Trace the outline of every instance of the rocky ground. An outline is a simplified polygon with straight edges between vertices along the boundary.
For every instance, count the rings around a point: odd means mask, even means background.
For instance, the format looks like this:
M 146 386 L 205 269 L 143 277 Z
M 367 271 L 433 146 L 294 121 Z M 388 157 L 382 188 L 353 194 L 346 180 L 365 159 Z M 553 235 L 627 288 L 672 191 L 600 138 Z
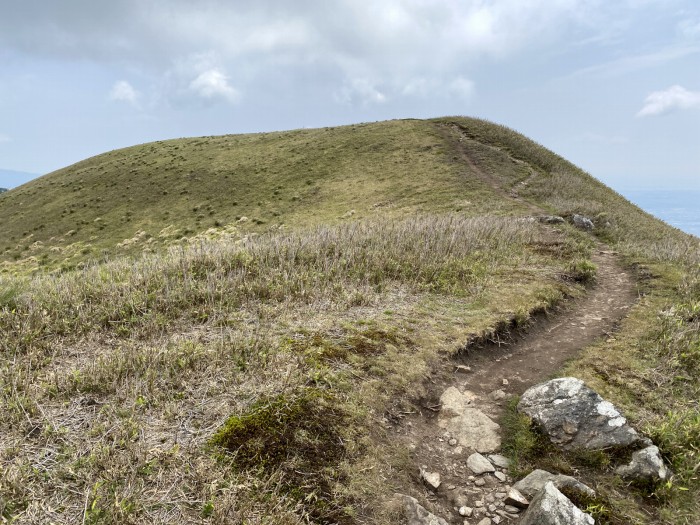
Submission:
M 507 398 L 547 379 L 567 361 L 587 345 L 602 337 L 614 337 L 615 325 L 635 302 L 637 296 L 632 275 L 619 264 L 615 253 L 601 249 L 592 258 L 598 268 L 597 282 L 585 296 L 575 301 L 564 312 L 541 319 L 525 334 L 506 341 L 495 341 L 484 348 L 463 354 L 458 360 L 447 363 L 444 370 L 433 378 L 432 395 L 422 401 L 413 414 L 407 414 L 395 427 L 396 436 L 413 451 L 422 484 L 422 495 L 430 514 L 415 523 L 458 523 L 482 525 L 518 522 L 525 505 L 518 502 L 519 492 L 512 490 L 515 482 L 508 473 L 508 460 L 499 454 L 501 442 L 501 429 L 497 423 Z M 548 479 L 540 479 L 537 486 L 539 491 Z M 409 509 L 413 503 L 409 497 L 406 502 Z M 537 496 L 532 490 L 526 497 Z

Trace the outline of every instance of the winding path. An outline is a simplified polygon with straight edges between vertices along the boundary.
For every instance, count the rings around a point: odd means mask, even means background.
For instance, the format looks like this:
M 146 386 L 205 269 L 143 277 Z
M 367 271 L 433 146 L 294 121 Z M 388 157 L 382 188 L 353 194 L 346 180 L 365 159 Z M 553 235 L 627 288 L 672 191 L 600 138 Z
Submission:
M 422 485 L 423 497 L 431 502 L 430 511 L 452 523 L 480 523 L 482 518 L 494 519 L 493 523 L 513 523 L 518 517 L 501 518 L 497 511 L 505 508 L 499 500 L 512 482 L 506 475 L 475 478 L 466 465 L 466 460 L 475 450 L 458 442 L 440 422 L 441 396 L 449 390 L 471 407 L 497 421 L 503 410 L 505 396 L 523 393 L 526 389 L 551 377 L 587 346 L 602 338 L 611 337 L 618 323 L 635 303 L 638 296 L 634 277 L 620 263 L 616 254 L 600 246 L 591 257 L 598 269 L 596 282 L 583 296 L 568 303 L 555 314 L 538 318 L 528 330 L 507 341 L 470 349 L 455 360 L 445 360 L 445 366 L 431 377 L 431 395 L 417 406 L 415 413 L 409 414 L 395 427 L 398 439 L 412 450 L 420 468 L 427 472 L 440 474 L 441 483 L 435 491 Z M 501 193 L 506 192 L 470 158 L 468 148 L 463 147 L 459 149 L 471 172 Z M 466 521 L 454 510 L 465 505 L 475 511 Z M 542 213 L 533 203 L 523 203 L 531 210 Z

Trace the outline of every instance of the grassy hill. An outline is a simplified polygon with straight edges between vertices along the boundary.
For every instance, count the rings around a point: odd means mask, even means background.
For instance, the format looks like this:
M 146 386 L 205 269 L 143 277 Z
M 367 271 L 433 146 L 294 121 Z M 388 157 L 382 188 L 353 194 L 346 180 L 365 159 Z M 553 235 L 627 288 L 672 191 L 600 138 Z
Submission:
M 385 503 L 395 491 L 414 487 L 417 458 L 395 442 L 388 419 L 407 410 L 425 393 L 426 378 L 472 340 L 528 324 L 530 318 L 584 292 L 594 273 L 589 253 L 601 240 L 620 252 L 639 277 L 642 298 L 615 336 L 588 349 L 571 368 L 630 413 L 630 419 L 656 440 L 678 476 L 668 486 L 629 490 L 610 474 L 600 477 L 602 500 L 591 503 L 601 523 L 697 523 L 698 505 L 700 339 L 698 335 L 699 241 L 654 219 L 567 161 L 511 130 L 480 120 L 457 117 L 395 121 L 313 130 L 172 140 L 109 152 L 34 180 L 0 198 L 0 349 L 0 392 L 4 409 L 0 417 L 0 516 L 18 523 L 143 523 L 147 522 L 276 523 L 393 523 L 397 518 Z M 564 224 L 555 230 L 528 218 L 546 213 L 588 215 L 597 225 L 591 236 Z M 572 457 L 567 468 L 578 469 L 585 458 Z

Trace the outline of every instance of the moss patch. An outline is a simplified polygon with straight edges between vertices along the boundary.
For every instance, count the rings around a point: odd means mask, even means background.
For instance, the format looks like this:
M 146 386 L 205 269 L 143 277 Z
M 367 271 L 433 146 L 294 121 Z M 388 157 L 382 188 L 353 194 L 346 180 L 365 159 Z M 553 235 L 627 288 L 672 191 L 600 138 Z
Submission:
M 291 497 L 304 504 L 310 516 L 319 523 L 350 523 L 350 518 L 346 512 L 344 502 L 339 500 L 333 489 L 335 484 L 342 481 L 342 475 L 336 467 L 347 456 L 340 427 L 348 420 L 338 402 L 327 391 L 308 387 L 295 392 L 284 393 L 259 399 L 243 414 L 231 416 L 213 438 L 213 443 L 230 451 L 238 468 L 270 476 L 282 472 L 282 489 Z

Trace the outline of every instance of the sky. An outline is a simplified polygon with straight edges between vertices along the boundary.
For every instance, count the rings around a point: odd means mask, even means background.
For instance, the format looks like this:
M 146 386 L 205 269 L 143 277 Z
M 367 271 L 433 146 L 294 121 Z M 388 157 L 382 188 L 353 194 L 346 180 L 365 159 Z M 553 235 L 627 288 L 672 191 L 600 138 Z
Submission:
M 512 127 L 562 155 L 619 191 L 634 189 L 700 189 L 700 3 L 695 0 L 294 0 L 0 0 L 0 169 L 43 174 L 106 151 L 140 143 L 170 138 L 317 127 L 391 119 L 463 115 L 480 117 Z M 8 177 L 0 173 L 0 187 L 13 184 Z

